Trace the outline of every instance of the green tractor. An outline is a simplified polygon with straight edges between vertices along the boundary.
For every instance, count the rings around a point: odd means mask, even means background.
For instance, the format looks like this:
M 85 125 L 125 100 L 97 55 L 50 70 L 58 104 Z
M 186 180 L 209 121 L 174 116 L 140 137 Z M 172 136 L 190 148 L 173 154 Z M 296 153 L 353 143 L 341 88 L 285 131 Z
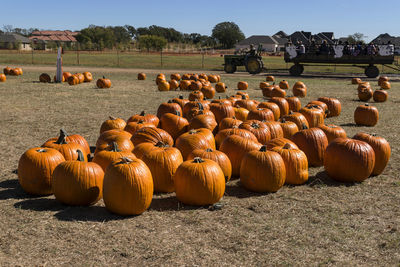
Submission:
M 250 46 L 250 50 L 245 52 L 241 54 L 229 55 L 224 55 L 224 71 L 227 73 L 234 73 L 238 66 L 245 66 L 247 72 L 251 74 L 256 74 L 260 73 L 263 69 L 263 63 L 261 55 L 262 48 L 262 44 L 258 44 L 257 52 L 251 44 Z

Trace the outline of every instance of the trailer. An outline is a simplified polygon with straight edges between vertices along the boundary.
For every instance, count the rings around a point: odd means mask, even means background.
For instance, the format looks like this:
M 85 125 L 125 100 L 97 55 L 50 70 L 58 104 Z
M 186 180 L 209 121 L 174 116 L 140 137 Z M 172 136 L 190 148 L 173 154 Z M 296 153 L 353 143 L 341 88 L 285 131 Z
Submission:
M 285 49 L 284 59 L 286 63 L 295 63 L 289 68 L 289 73 L 294 76 L 300 76 L 304 70 L 304 66 L 331 66 L 329 65 L 356 67 L 363 68 L 366 76 L 372 78 L 379 76 L 379 68 L 375 65 L 382 65 L 400 71 L 399 67 L 395 61 L 394 50 L 393 45 L 378 45 L 378 53 L 371 55 L 366 55 L 362 54 L 356 55 L 347 55 L 343 54 L 344 45 L 336 45 L 332 46 L 331 52 L 328 54 L 312 53 L 308 52 L 301 54 L 297 53 L 296 47 L 292 45 L 288 45 Z

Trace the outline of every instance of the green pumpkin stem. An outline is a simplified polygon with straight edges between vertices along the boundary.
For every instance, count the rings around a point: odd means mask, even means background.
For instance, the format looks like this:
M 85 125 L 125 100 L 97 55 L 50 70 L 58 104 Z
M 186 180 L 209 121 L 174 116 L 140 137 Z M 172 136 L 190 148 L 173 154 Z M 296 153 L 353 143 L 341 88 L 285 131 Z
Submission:
M 309 129 L 305 123 L 303 123 L 302 126 L 302 130 Z
M 202 163 L 205 161 L 200 157 L 196 157 L 193 159 L 193 163 Z
M 157 142 L 158 143 L 154 146 L 159 147 L 161 148 L 162 147 L 169 147 L 169 145 L 161 141 Z
M 60 133 L 59 137 L 55 143 L 56 144 L 67 144 L 66 137 L 68 136 L 67 132 L 63 129 L 60 129 Z
M 83 162 L 84 160 L 84 156 L 81 150 L 78 149 L 77 152 L 78 156 L 77 161 Z
M 262 152 L 266 152 L 267 150 L 267 148 L 264 144 L 260 149 L 259 151 Z
M 290 149 L 291 147 L 292 146 L 288 143 L 284 143 L 286 144 L 281 148 L 286 149 Z
M 281 120 L 281 123 L 286 123 L 286 119 L 285 118 L 281 118 L 280 122 Z
M 120 152 L 122 151 L 118 148 L 118 144 L 116 142 L 112 142 L 111 146 L 112 145 L 111 151 L 116 152 Z
M 145 115 L 145 111 L 143 110 L 140 114 L 140 116 L 144 116 Z
M 122 157 L 121 160 L 122 161 L 117 164 L 128 164 L 132 162 L 133 160 L 130 158 L 126 157 Z
M 209 152 L 213 152 L 213 149 L 209 148 L 208 148 L 204 151 Z
M 180 99 L 184 99 L 183 96 L 184 95 L 179 95 L 178 99 L 179 98 Z
M 175 115 L 180 116 L 181 116 L 181 112 L 177 110 L 175 110 Z

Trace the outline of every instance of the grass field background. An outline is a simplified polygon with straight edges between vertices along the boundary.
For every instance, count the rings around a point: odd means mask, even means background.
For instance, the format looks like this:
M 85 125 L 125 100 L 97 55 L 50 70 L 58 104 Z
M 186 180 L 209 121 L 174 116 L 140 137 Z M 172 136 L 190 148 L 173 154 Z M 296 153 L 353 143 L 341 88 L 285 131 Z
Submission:
M 161 57 L 160 53 L 115 52 L 85 52 L 67 51 L 63 56 L 63 64 L 69 66 L 79 66 L 111 67 L 132 68 L 159 69 L 185 69 L 222 71 L 224 60 L 218 53 L 212 55 L 208 54 L 203 56 L 198 54 L 179 54 L 163 53 L 161 66 Z M 33 55 L 31 52 L 20 52 L 16 51 L 0 50 L 0 64 L 11 65 L 25 65 L 29 64 L 46 65 L 55 65 L 56 59 L 56 52 L 33 51 Z M 335 66 L 313 66 L 305 67 L 305 73 L 313 73 L 317 72 L 328 73 L 334 73 L 359 74 L 364 72 L 362 68 L 352 67 Z M 286 64 L 282 56 L 263 56 L 264 65 L 269 72 L 288 72 L 287 70 L 292 64 Z M 379 66 L 381 73 L 399 73 L 399 72 L 386 67 Z M 245 67 L 239 67 L 237 71 L 244 71 Z
M 400 160 L 399 152 L 400 112 L 396 107 L 400 104 L 400 83 L 393 81 L 387 103 L 371 103 L 379 108 L 380 120 L 376 127 L 359 127 L 354 124 L 353 111 L 363 102 L 357 101 L 356 86 L 350 84 L 350 76 L 338 79 L 324 78 L 302 78 L 308 88 L 308 96 L 300 100 L 303 105 L 322 96 L 338 97 L 342 104 L 342 114 L 338 117 L 326 119 L 326 123 L 341 125 L 350 137 L 360 131 L 373 132 L 384 137 L 391 143 L 392 157 L 383 174 L 356 184 L 344 184 L 335 182 L 326 175 L 322 168 L 310 168 L 310 180 L 303 186 L 285 186 L 275 194 L 256 194 L 243 189 L 237 179 L 227 183 L 222 210 L 210 211 L 205 207 L 192 207 L 180 204 L 174 194 L 156 194 L 148 211 L 136 217 L 120 217 L 107 212 L 102 201 L 91 207 L 71 207 L 60 204 L 52 197 L 32 197 L 24 193 L 20 187 L 15 173 L 20 155 L 29 148 L 40 145 L 49 138 L 57 135 L 60 128 L 64 128 L 71 134 L 80 133 L 94 146 L 98 136 L 101 123 L 111 115 L 126 119 L 143 110 L 155 113 L 159 104 L 180 94 L 187 96 L 188 92 L 157 92 L 154 80 L 158 70 L 145 70 L 149 78 L 145 81 L 137 81 L 137 70 L 111 68 L 65 67 L 65 71 L 76 72 L 85 70 L 92 71 L 96 79 L 105 74 L 112 80 L 113 88 L 104 90 L 96 89 L 94 82 L 73 86 L 65 84 L 42 84 L 37 82 L 41 72 L 53 72 L 55 67 L 24 66 L 24 76 L 8 78 L 7 82 L 0 84 L 0 215 L 0 262 L 2 266 L 63 265 L 72 266 L 149 265 L 290 266 L 397 266 L 400 262 L 400 184 L 399 180 Z M 264 102 L 258 83 L 265 80 L 265 75 L 227 75 L 222 73 L 222 79 L 228 86 L 228 95 L 234 95 L 237 82 L 242 79 L 249 82 L 249 96 Z M 289 77 L 277 76 L 278 81 L 284 78 L 292 85 L 296 80 Z M 378 87 L 375 79 L 365 79 L 370 81 L 374 89 Z

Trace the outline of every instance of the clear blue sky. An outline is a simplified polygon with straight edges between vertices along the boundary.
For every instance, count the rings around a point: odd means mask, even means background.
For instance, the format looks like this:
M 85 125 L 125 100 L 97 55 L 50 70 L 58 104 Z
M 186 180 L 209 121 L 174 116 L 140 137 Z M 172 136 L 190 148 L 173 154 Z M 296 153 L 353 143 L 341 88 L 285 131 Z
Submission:
M 281 30 L 289 34 L 297 30 L 309 31 L 316 33 L 323 31 L 333 31 L 336 37 L 343 37 L 356 32 L 364 33 L 369 41 L 379 34 L 387 32 L 392 35 L 400 36 L 400 0 L 389 0 L 383 1 L 373 0 L 318 0 L 251 1 L 226 0 L 180 1 L 169 0 L 142 1 L 123 1 L 119 0 L 105 1 L 82 0 L 56 1 L 45 0 L 37 1 L 21 0 L 17 2 L 2 1 L 1 7 L 0 26 L 10 25 L 14 27 L 62 30 L 66 29 L 78 30 L 92 24 L 103 26 L 112 26 L 129 24 L 135 27 L 146 27 L 152 25 L 167 27 L 172 27 L 179 31 L 187 33 L 195 32 L 210 35 L 213 27 L 220 22 L 232 21 L 238 24 L 246 37 L 253 35 L 269 35 Z

